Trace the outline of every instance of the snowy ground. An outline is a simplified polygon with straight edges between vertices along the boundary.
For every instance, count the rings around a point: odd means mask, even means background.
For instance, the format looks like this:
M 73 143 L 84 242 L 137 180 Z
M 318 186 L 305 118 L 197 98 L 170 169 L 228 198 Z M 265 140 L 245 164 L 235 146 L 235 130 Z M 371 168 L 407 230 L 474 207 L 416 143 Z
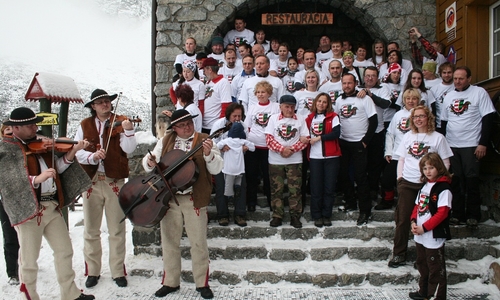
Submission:
M 112 281 L 107 264 L 108 251 L 107 240 L 107 228 L 104 221 L 102 226 L 103 260 L 103 268 L 99 284 L 91 289 L 84 288 L 83 229 L 82 223 L 83 213 L 81 207 L 76 207 L 75 211 L 69 213 L 70 227 L 70 233 L 74 250 L 73 265 L 76 275 L 76 284 L 87 293 L 94 294 L 97 299 L 113 300 L 118 299 L 156 299 L 153 295 L 156 290 L 161 287 L 162 262 L 160 257 L 141 254 L 134 257 L 131 234 L 132 226 L 127 220 L 127 251 L 126 264 L 129 275 L 128 280 L 130 285 L 126 288 L 120 288 Z M 331 288 L 322 289 L 305 284 L 280 283 L 275 285 L 267 284 L 255 286 L 247 283 L 243 283 L 237 286 L 227 286 L 214 281 L 209 281 L 217 299 L 363 299 L 404 299 L 409 291 L 417 285 L 375 287 L 368 284 L 363 284 L 357 287 Z M 39 259 L 38 291 L 42 299 L 59 299 L 59 289 L 56 281 L 51 249 L 44 239 Z M 449 291 L 450 299 L 500 299 L 500 293 L 494 284 L 483 284 L 478 278 L 459 285 L 452 286 Z M 9 286 L 5 272 L 5 263 L 2 256 L 0 260 L 0 299 L 20 299 L 19 286 Z M 170 295 L 164 299 L 201 299 L 192 284 L 182 283 L 181 292 Z M 249 269 L 255 266 L 255 261 L 250 260 L 238 266 L 241 270 Z M 357 266 L 351 265 L 351 271 L 361 273 L 366 271 L 366 265 L 361 264 Z M 473 263 L 488 266 L 493 259 L 490 257 Z M 457 267 L 464 270 L 471 266 L 471 262 L 459 262 Z M 233 264 L 233 262 L 214 260 L 210 265 Z M 150 276 L 134 275 L 137 270 L 148 270 Z M 253 243 L 252 240 L 241 240 L 241 245 Z M 190 261 L 183 260 L 183 265 L 190 269 Z M 489 295 L 489 297 L 473 298 L 473 295 Z M 0 241 L 1 249 L 4 241 Z M 290 241 L 291 247 L 295 241 Z

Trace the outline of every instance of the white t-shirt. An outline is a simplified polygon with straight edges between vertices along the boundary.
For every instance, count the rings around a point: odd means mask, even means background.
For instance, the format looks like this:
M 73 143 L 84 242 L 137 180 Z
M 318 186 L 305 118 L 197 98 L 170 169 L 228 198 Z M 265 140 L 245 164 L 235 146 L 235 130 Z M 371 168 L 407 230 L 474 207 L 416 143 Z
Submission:
M 425 86 L 428 90 L 437 85 L 441 83 L 442 81 L 442 79 L 438 77 L 437 78 L 430 80 L 428 80 L 424 79 L 424 82 Z
M 381 88 L 376 88 L 374 87 L 370 89 L 371 93 L 383 99 L 390 100 L 390 92 L 387 86 L 383 85 L 379 87 Z M 386 109 L 380 107 L 376 105 L 375 106 L 377 113 L 378 125 L 375 132 L 380 133 L 383 129 L 384 131 L 384 113 Z
M 194 103 L 182 108 L 186 110 L 192 115 L 197 115 L 197 117 L 193 118 L 194 127 L 196 132 L 201 132 L 202 128 L 202 114 L 199 108 Z
M 224 39 L 224 47 L 225 49 L 229 43 L 237 45 L 235 46 L 237 47 L 245 43 L 250 45 L 250 44 L 254 42 L 254 32 L 250 30 L 245 28 L 244 30 L 240 32 L 234 29 L 229 31 L 225 36 Z
M 247 74 L 242 71 L 232 79 L 231 86 L 231 91 L 232 89 L 231 96 L 238 100 L 240 96 L 242 87 L 245 81 L 250 78 L 255 76 L 255 72 L 254 70 L 251 74 Z
M 267 53 L 270 49 L 270 42 L 271 41 L 265 40 L 263 44 L 260 45 L 264 48 L 264 53 Z M 256 41 L 255 41 L 250 44 L 253 47 L 256 43 Z
M 323 69 L 322 68 L 323 63 L 327 61 L 333 57 L 333 52 L 332 54 L 331 48 L 330 50 L 326 52 L 322 52 L 320 51 L 316 53 L 316 61 L 317 61 L 316 65 L 319 69 Z
M 422 188 L 419 193 L 414 203 L 418 206 L 417 217 L 417 225 L 420 226 L 426 222 L 432 217 L 431 213 L 429 209 L 430 193 L 432 188 L 435 184 L 435 182 L 427 182 Z M 421 235 L 415 235 L 414 238 L 415 242 L 420 244 L 429 249 L 436 249 L 441 248 L 444 244 L 447 238 L 433 238 L 433 231 L 429 230 Z M 449 207 L 451 210 L 452 204 L 452 200 L 453 196 L 450 190 L 443 190 L 438 196 L 437 207 Z
M 265 130 L 265 133 L 273 136 L 277 142 L 284 146 L 292 146 L 299 141 L 301 136 L 308 136 L 309 134 L 305 120 L 302 116 L 295 114 L 295 116 L 291 118 L 284 118 L 282 114 L 280 113 L 271 116 L 268 122 L 268 125 Z M 289 158 L 284 158 L 277 152 L 270 150 L 269 153 L 269 164 L 280 165 L 297 164 L 302 163 L 302 151 L 294 152 Z
M 372 61 L 366 60 L 362 61 L 354 60 L 353 65 L 353 66 L 360 67 L 366 67 L 364 68 L 371 66 L 375 66 Z
M 213 124 L 217 119 L 221 118 L 222 106 L 223 103 L 232 103 L 231 94 L 231 90 L 230 83 L 224 77 L 220 76 L 213 80 L 212 80 L 206 84 L 206 91 L 204 104 L 203 127 L 207 129 L 211 129 Z
M 336 60 L 340 62 L 342 66 L 343 69 L 344 65 L 342 58 L 333 58 L 333 57 L 323 62 L 321 69 L 322 72 L 325 77 L 329 80 L 331 80 L 331 76 L 329 70 L 329 66 L 331 62 L 331 61 Z
M 425 92 L 423 92 L 419 89 L 415 89 L 420 93 L 421 99 L 419 105 L 424 105 L 431 109 L 431 105 L 436 101 L 433 93 L 429 90 Z M 397 99 L 396 104 L 400 106 L 401 107 L 403 107 L 403 103 L 402 99 L 404 92 L 403 90 L 402 90 Z
M 212 54 L 207 55 L 207 57 L 211 57 L 218 61 L 219 63 L 219 67 L 221 67 L 226 64 L 224 56 L 224 53 L 218 54 L 210 53 Z
M 452 151 L 443 135 L 435 131 L 431 133 L 416 133 L 412 131 L 405 134 L 395 154 L 404 159 L 403 178 L 414 183 L 420 183 L 420 176 L 419 161 L 425 154 L 435 152 L 443 159 L 453 156 L 453 152 Z
M 195 64 L 196 64 L 196 54 L 194 54 L 190 56 L 185 53 L 183 53 L 177 55 L 174 63 L 174 67 L 176 64 L 180 64 L 182 65 L 186 62 L 191 62 Z
M 391 102 L 396 103 L 397 100 L 403 88 L 403 85 L 399 84 L 389 83 L 382 83 L 382 86 L 386 86 L 389 91 L 390 95 L 390 98 Z M 390 122 L 396 112 L 396 109 L 392 108 L 388 108 L 384 110 L 384 122 Z
M 306 70 L 301 70 L 295 74 L 295 82 L 299 82 L 300 83 L 305 84 L 305 78 Z M 315 69 L 318 73 L 320 77 L 319 85 L 328 80 L 328 79 L 323 73 L 321 69 L 317 67 L 315 67 Z
M 379 79 L 381 83 L 388 71 L 388 68 L 387 63 L 384 63 L 384 64 L 380 66 Z M 399 84 L 403 87 L 405 86 L 406 80 L 407 82 L 409 72 L 408 72 L 403 68 L 401 71 L 400 82 Z
M 311 113 L 311 109 L 313 102 L 315 98 L 320 92 L 318 91 L 310 91 L 305 90 L 301 91 L 297 91 L 294 95 L 297 101 L 296 108 L 296 113 L 306 117 Z
M 190 86 L 193 91 L 194 95 L 193 102 L 198 108 L 199 105 L 199 100 L 204 100 L 205 96 L 206 89 L 204 84 L 199 80 L 195 78 L 194 78 L 190 81 L 184 81 L 183 84 L 186 84 Z M 174 91 L 178 86 L 178 81 L 177 81 L 173 83 L 173 87 Z M 178 101 L 175 108 L 178 109 L 182 108 L 182 107 Z
M 311 138 L 320 136 L 324 133 L 323 124 L 325 118 L 325 114 L 316 114 L 314 118 L 312 119 L 310 129 L 309 127 L 310 136 Z M 311 145 L 309 158 L 314 159 L 324 159 L 331 158 L 337 156 L 332 156 L 324 157 L 322 148 L 323 146 L 321 140 Z M 332 123 L 332 128 L 336 127 L 336 126 L 340 125 L 340 121 L 338 115 L 333 118 Z
M 369 118 L 377 114 L 375 105 L 369 95 L 362 98 L 360 98 L 353 96 L 343 99 L 342 97 L 337 100 L 335 106 L 335 112 L 337 112 L 340 118 L 341 130 L 340 139 L 350 142 L 360 142 L 368 130 Z
M 282 78 L 287 74 L 288 70 L 288 62 L 286 59 L 284 62 L 279 60 L 280 59 L 276 59 L 275 61 L 277 69 L 277 76 L 280 78 Z
M 287 75 L 286 75 L 281 79 L 283 84 L 284 90 L 284 94 L 289 95 L 294 95 L 295 91 L 296 93 L 295 84 L 295 73 L 292 75 L 289 74 L 291 73 L 287 73 Z
M 280 108 L 278 103 L 273 102 L 269 102 L 263 105 L 259 101 L 258 104 L 250 106 L 249 110 L 246 114 L 246 118 L 244 122 L 245 128 L 248 128 L 247 140 L 253 142 L 257 148 L 262 148 L 267 149 L 267 146 L 265 134 L 265 128 L 267 127 L 269 119 L 271 115 L 280 113 Z
M 470 85 L 464 92 L 452 91 L 446 95 L 443 104 L 443 109 L 441 113 L 441 121 L 448 121 L 446 129 L 446 137 L 451 147 L 461 148 L 478 146 L 481 135 L 482 117 L 496 111 L 488 94 L 483 88 Z
M 434 95 L 436 100 L 435 104 L 436 108 L 436 126 L 437 128 L 441 128 L 441 112 L 443 109 L 443 103 L 444 99 L 448 93 L 455 90 L 455 87 L 453 83 L 448 85 L 446 85 L 441 82 L 441 83 L 432 87 L 431 90 Z
M 254 92 L 256 84 L 261 81 L 266 81 L 270 83 L 273 87 L 273 92 L 271 96 L 270 94 L 269 101 L 278 103 L 279 98 L 284 94 L 284 88 L 282 82 L 279 78 L 272 76 L 268 75 L 267 77 L 263 77 L 255 76 L 246 80 L 243 85 L 241 91 L 240 97 L 239 99 L 244 107 L 245 111 L 249 111 L 248 110 L 250 106 L 258 103 L 257 97 L 256 97 Z
M 222 75 L 227 79 L 229 83 L 232 83 L 233 78 L 237 75 L 240 74 L 243 70 L 243 68 L 239 66 L 236 66 L 233 68 L 232 69 L 227 67 L 227 65 L 222 66 L 224 67 L 219 68 L 218 74 Z
M 332 102 L 332 106 L 335 110 L 335 104 L 337 100 L 341 95 L 343 93 L 341 81 L 336 82 L 334 83 L 330 81 L 327 82 L 320 86 L 319 91 L 322 92 L 329 94 Z
M 255 151 L 255 147 L 253 143 L 247 140 L 238 138 L 231 138 L 229 137 L 222 140 L 217 143 L 217 147 L 221 150 L 226 144 L 229 148 L 229 150 L 223 153 L 224 164 L 222 171 L 224 174 L 231 175 L 239 175 L 245 173 L 244 154 L 243 150 L 243 146 L 247 146 L 249 148 L 248 151 Z
M 411 111 L 406 109 L 407 108 L 403 108 L 395 113 L 395 114 L 387 129 L 386 138 L 385 149 L 384 156 L 392 156 L 392 160 L 398 160 L 399 156 L 395 153 L 399 146 L 404 136 L 407 132 L 411 131 L 410 124 L 410 115 Z

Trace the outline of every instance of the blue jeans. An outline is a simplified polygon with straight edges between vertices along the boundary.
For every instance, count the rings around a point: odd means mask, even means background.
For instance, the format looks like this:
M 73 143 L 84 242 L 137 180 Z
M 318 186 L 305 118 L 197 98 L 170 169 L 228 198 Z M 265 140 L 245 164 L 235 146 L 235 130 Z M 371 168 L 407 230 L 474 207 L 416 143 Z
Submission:
M 311 201 L 311 215 L 313 219 L 326 218 L 331 218 L 333 206 L 335 198 L 335 191 L 337 179 L 340 167 L 340 157 L 334 157 L 336 158 L 320 159 L 310 159 L 309 163 L 310 177 Z

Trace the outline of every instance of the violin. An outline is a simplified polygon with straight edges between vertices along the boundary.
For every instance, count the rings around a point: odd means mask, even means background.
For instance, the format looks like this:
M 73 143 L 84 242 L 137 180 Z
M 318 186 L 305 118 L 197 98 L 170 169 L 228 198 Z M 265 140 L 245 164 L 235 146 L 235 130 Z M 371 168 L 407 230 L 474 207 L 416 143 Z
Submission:
M 218 130 L 208 137 L 187 153 L 177 149 L 171 150 L 163 155 L 154 172 L 145 176 L 139 176 L 129 180 L 121 189 L 119 195 L 119 203 L 125 215 L 122 222 L 127 218 L 135 225 L 147 227 L 152 227 L 160 222 L 169 208 L 169 202 L 171 198 L 175 198 L 176 192 L 185 190 L 193 185 L 197 178 L 198 174 L 198 169 L 194 161 L 189 159 L 198 151 L 203 147 L 203 141 L 217 137 L 229 130 L 232 124 L 228 123 L 225 127 Z
M 122 122 L 126 120 L 128 120 L 136 126 L 138 125 L 138 123 L 142 122 L 142 118 L 141 120 L 138 116 L 130 118 L 129 118 L 125 116 L 117 116 L 116 120 L 118 120 L 113 123 L 113 128 L 120 126 L 121 126 Z M 106 123 L 105 128 L 109 128 L 111 126 L 110 123 Z
M 63 138 L 53 139 L 45 137 L 40 137 L 36 139 L 28 142 L 27 141 L 27 146 L 30 151 L 35 154 L 46 153 L 53 150 L 57 152 L 63 152 L 61 153 L 69 152 L 72 148 L 74 144 L 78 144 L 78 141 L 75 141 L 68 138 Z

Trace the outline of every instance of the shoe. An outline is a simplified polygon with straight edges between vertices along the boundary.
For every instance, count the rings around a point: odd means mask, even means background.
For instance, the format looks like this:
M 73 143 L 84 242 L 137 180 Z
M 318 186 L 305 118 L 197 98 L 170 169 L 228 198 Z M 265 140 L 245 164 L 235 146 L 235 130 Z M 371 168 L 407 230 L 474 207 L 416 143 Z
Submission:
M 239 227 L 243 227 L 247 226 L 247 223 L 244 217 L 242 216 L 235 216 L 234 220 L 236 225 L 241 226 Z
M 381 210 L 392 209 L 394 201 L 382 200 L 373 208 L 376 210 Z
M 417 291 L 415 292 L 410 292 L 409 295 L 410 298 L 416 300 L 424 300 L 428 299 L 427 297 L 420 295 L 421 294 Z
M 88 276 L 86 281 L 85 284 L 86 287 L 89 288 L 96 286 L 98 283 L 99 278 L 100 280 L 100 276 Z
M 357 204 L 355 203 L 346 203 L 345 205 L 341 206 L 338 207 L 338 210 L 342 212 L 356 211 L 357 209 Z
M 406 264 L 405 258 L 401 256 L 393 256 L 393 258 L 389 261 L 388 266 L 392 268 L 397 268 Z
M 323 218 L 323 225 L 327 227 L 333 226 L 332 225 L 332 223 L 331 218 L 327 218 L 323 217 L 322 220 Z
M 92 300 L 96 298 L 92 295 L 87 295 L 82 293 L 79 297 L 74 300 Z
M 117 286 L 121 287 L 125 287 L 129 284 L 128 283 L 126 278 L 122 276 L 123 277 L 118 277 L 113 279 L 117 285 Z
M 249 205 L 247 209 L 248 212 L 255 212 L 256 210 L 256 206 L 254 205 Z
M 323 224 L 323 219 L 321 218 L 314 220 L 314 225 L 319 228 L 323 227 L 324 223 Z
M 478 221 L 475 219 L 474 219 L 470 218 L 472 219 L 467 219 L 466 224 L 467 227 L 471 229 L 477 229 L 478 227 Z
M 12 285 L 18 285 L 20 284 L 19 277 L 17 276 L 11 276 L 8 281 L 9 284 Z
M 270 222 L 270 226 L 273 227 L 278 227 L 282 225 L 282 219 L 277 217 L 273 217 L 271 221 Z
M 163 297 L 171 293 L 178 291 L 180 288 L 180 286 L 175 287 L 163 286 L 160 289 L 155 292 L 155 296 L 158 297 Z
M 368 222 L 370 218 L 371 214 L 370 212 L 360 212 L 359 216 L 357 220 L 357 226 L 367 225 Z
M 228 226 L 229 224 L 229 219 L 227 218 L 221 218 L 218 220 L 218 224 L 221 226 Z
M 290 225 L 294 227 L 295 228 L 302 228 L 302 223 L 300 221 L 300 216 L 291 216 L 291 218 Z
M 449 220 L 449 224 L 453 226 L 462 225 L 466 225 L 466 222 L 454 217 L 451 217 Z
M 209 287 L 202 287 L 200 288 L 196 288 L 196 291 L 198 291 L 203 299 L 212 299 L 214 297 L 213 293 Z

